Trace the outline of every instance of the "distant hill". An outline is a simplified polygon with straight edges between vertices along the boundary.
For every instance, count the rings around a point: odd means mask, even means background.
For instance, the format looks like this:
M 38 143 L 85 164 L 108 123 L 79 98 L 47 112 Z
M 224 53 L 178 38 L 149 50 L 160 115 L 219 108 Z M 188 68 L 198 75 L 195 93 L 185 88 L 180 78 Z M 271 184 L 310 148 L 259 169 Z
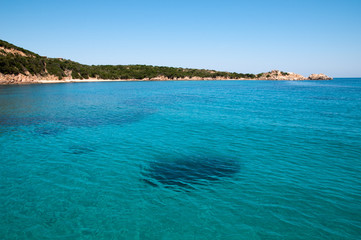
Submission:
M 197 69 L 181 68 L 157 66 L 141 65 L 87 65 L 78 63 L 73 61 L 60 58 L 49 58 L 41 56 L 35 53 L 2 40 L 0 40 L 0 83 L 19 83 L 36 82 L 39 80 L 58 80 L 85 79 L 134 80 L 197 80 L 212 79 L 216 80 L 239 79 L 263 79 L 278 80 L 278 75 L 285 79 L 291 74 L 278 71 L 276 75 L 274 71 L 266 73 L 254 74 L 217 71 L 213 70 Z M 296 75 L 305 79 L 295 79 L 302 80 L 307 79 L 300 75 Z

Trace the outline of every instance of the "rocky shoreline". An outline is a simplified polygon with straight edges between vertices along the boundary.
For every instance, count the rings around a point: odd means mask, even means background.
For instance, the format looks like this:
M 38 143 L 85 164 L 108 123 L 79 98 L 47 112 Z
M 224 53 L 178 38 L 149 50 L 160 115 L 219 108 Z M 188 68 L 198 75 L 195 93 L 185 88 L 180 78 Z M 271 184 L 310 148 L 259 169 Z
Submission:
M 16 75 L 12 74 L 4 74 L 0 73 L 0 85 L 25 84 L 32 84 L 55 83 L 60 83 L 83 82 L 98 82 L 121 81 L 192 81 L 215 80 L 275 80 L 273 81 L 281 80 L 288 81 L 293 80 L 297 81 L 306 80 L 330 80 L 334 79 L 323 74 L 311 74 L 308 78 L 301 75 L 290 72 L 285 73 L 278 70 L 273 70 L 269 72 L 259 75 L 255 78 L 228 78 L 224 77 L 208 78 L 199 77 L 183 78 L 170 78 L 163 76 L 159 76 L 154 78 L 132 79 L 101 79 L 97 78 L 81 79 L 73 79 L 71 76 L 71 72 L 68 76 L 61 79 L 54 75 L 49 75 L 45 76 L 26 74 L 28 75 L 20 74 Z
M 311 74 L 308 78 L 299 74 L 274 70 L 258 74 L 242 73 L 211 70 L 161 66 L 141 65 L 86 65 L 61 58 L 49 58 L 19 47 L 0 39 L 0 85 L 23 84 L 52 83 L 87 82 L 122 81 L 191 81 L 214 80 L 331 80 L 332 78 L 322 74 Z
M 267 73 L 264 73 L 257 79 L 262 80 L 332 80 L 333 78 L 328 76 L 324 74 L 312 74 L 308 77 L 305 77 L 302 75 L 290 72 L 284 72 L 277 70 L 273 70 Z

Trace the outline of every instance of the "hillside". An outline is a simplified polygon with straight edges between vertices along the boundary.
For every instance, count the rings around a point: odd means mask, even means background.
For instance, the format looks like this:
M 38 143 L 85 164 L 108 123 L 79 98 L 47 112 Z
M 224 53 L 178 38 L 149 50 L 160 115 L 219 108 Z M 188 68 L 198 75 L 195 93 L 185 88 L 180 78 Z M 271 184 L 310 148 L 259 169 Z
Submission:
M 289 79 L 296 80 L 301 80 L 308 79 L 300 75 L 295 75 L 292 73 L 286 73 L 279 71 L 257 74 L 226 72 L 210 70 L 167 67 L 143 65 L 85 65 L 73 61 L 60 58 L 49 58 L 41 56 L 35 53 L 19 47 L 2 40 L 0 40 L 0 83 L 4 84 L 37 82 L 41 80 L 67 80 L 78 79 L 83 80 L 91 79 L 128 80 L 196 80 L 212 79 L 216 80 L 239 79 L 254 79 L 277 80 L 285 80 Z

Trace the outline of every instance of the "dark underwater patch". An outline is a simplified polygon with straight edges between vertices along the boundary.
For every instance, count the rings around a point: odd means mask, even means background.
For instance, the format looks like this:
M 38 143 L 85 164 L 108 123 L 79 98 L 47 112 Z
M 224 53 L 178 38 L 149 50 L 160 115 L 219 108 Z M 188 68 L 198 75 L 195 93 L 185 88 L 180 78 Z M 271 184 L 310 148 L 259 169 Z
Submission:
M 108 112 L 107 114 L 103 115 L 100 114 L 95 116 L 93 115 L 84 115 L 76 117 L 71 117 L 65 118 L 53 119 L 57 122 L 66 126 L 85 127 L 92 127 L 96 126 L 112 124 L 117 125 L 121 125 L 134 123 L 140 121 L 155 112 L 153 109 L 136 109 L 120 112 Z
M 66 151 L 65 152 L 73 154 L 87 154 L 95 151 L 95 149 L 91 147 L 78 145 L 72 145 L 74 146 L 70 146 L 68 150 Z
M 45 120 L 47 119 L 40 117 L 26 117 L 4 116 L 0 116 L 0 125 L 7 126 L 24 126 L 40 124 L 47 121 Z
M 13 130 L 16 130 L 23 126 L 33 126 L 33 128 L 32 133 L 36 135 L 43 135 L 54 136 L 64 131 L 65 129 L 64 127 L 57 124 L 49 118 L 40 116 L 38 117 L 29 116 L 25 117 L 19 117 L 13 116 L 9 117 L 5 116 L 0 116 L 0 126 L 4 127 L 8 129 L 14 127 Z
M 46 125 L 44 126 L 38 126 L 34 129 L 34 133 L 38 135 L 53 136 L 55 136 L 64 131 L 65 129 L 64 127 L 52 125 Z
M 215 157 L 185 157 L 185 158 L 161 160 L 156 162 L 151 163 L 148 169 L 143 173 L 144 177 L 143 181 L 153 186 L 162 185 L 169 187 L 173 187 L 192 188 L 192 185 L 197 184 L 207 184 L 210 182 L 218 181 L 222 179 L 232 177 L 240 171 L 240 165 L 238 161 L 231 159 Z
M 121 125 L 134 123 L 142 120 L 148 116 L 156 112 L 154 109 L 148 108 L 141 108 L 137 109 L 133 109 L 124 111 L 110 111 L 105 114 L 82 114 L 77 116 L 65 117 L 61 116 L 57 117 L 42 116 L 36 117 L 28 116 L 24 117 L 10 116 L 0 116 L 0 126 L 14 127 L 36 125 L 52 124 L 65 126 L 78 127 L 92 127 L 96 126 L 112 124 L 117 125 Z M 35 132 L 44 135 L 51 135 L 57 131 L 60 132 L 62 128 L 57 129 L 57 127 L 49 126 L 39 126 L 41 127 L 36 127 Z

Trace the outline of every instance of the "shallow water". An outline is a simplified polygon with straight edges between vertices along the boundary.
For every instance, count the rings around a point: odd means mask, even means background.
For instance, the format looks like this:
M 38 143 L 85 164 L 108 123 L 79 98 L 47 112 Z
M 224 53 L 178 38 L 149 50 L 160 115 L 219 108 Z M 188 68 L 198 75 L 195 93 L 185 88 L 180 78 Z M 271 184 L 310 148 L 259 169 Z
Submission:
M 336 79 L 331 81 L 201 81 L 159 82 L 110 82 L 12 86 L 0 86 L 0 239 L 238 239 L 359 239 L 361 226 L 361 79 Z

